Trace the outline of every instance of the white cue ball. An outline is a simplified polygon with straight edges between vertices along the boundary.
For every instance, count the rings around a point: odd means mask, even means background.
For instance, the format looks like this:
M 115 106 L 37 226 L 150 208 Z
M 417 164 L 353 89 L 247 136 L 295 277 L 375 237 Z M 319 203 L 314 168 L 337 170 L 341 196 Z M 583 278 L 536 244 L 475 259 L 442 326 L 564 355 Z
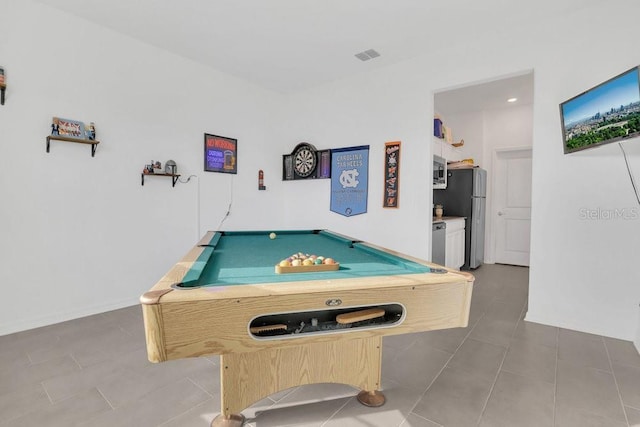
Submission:
M 273 232 L 269 234 L 269 238 L 273 240 L 274 239 L 276 238 L 276 233 L 273 233 Z

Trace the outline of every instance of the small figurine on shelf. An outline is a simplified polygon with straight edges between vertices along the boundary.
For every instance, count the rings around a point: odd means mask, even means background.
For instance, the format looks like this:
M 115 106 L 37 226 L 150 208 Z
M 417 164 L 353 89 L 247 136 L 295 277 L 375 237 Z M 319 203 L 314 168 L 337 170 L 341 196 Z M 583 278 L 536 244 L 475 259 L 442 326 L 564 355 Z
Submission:
M 54 117 L 52 121 L 51 128 L 51 135 L 59 135 L 59 119 L 56 117 Z
M 151 161 L 153 169 L 161 169 L 161 162 L 159 161 L 154 162 L 153 160 Z
M 152 174 L 154 173 L 154 169 L 153 164 L 154 163 L 145 165 L 145 167 L 143 171 L 144 174 Z
M 176 162 L 172 160 L 169 160 L 165 162 L 165 173 L 170 175 L 174 175 L 177 174 L 177 167 Z
M 95 140 L 96 133 L 95 129 L 95 125 L 94 122 L 90 122 L 89 126 L 87 127 L 85 132 L 87 139 L 91 140 Z

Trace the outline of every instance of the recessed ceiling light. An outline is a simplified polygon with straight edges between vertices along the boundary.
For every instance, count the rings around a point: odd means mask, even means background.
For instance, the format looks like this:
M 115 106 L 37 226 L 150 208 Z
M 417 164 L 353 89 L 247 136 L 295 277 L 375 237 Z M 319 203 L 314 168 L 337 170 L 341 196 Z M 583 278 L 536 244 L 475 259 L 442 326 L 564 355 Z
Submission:
M 512 98 L 507 99 L 507 102 L 512 103 L 516 102 L 519 99 L 514 97 Z

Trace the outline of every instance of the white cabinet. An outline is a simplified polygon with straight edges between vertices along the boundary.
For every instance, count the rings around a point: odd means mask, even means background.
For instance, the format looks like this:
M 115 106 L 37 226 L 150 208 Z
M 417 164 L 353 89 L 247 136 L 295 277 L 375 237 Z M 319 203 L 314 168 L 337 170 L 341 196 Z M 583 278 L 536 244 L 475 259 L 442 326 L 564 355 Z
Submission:
M 433 137 L 432 144 L 432 150 L 433 154 L 444 158 L 448 161 L 458 161 L 463 160 L 464 156 L 461 149 L 457 148 L 452 145 L 448 143 L 443 139 Z
M 458 269 L 464 265 L 465 257 L 465 218 L 456 218 L 454 219 L 445 219 L 446 225 L 445 265 L 446 267 Z

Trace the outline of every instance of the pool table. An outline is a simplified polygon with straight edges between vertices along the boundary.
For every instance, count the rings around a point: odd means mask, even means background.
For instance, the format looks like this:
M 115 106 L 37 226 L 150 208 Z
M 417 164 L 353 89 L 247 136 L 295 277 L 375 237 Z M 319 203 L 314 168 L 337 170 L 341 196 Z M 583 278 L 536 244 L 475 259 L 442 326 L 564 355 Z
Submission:
M 381 389 L 382 336 L 467 326 L 474 278 L 471 274 L 452 270 L 355 239 L 325 230 L 283 230 L 270 237 L 271 231 L 227 231 L 209 232 L 141 298 L 149 361 L 156 362 L 213 354 L 220 354 L 221 390 L 221 414 L 211 422 L 214 427 L 236 427 L 245 423 L 241 411 L 257 401 L 280 390 L 304 384 L 332 382 L 349 384 L 360 389 L 358 400 L 367 406 L 381 406 L 385 399 Z M 334 258 L 336 263 L 331 271 L 275 272 L 280 261 L 298 253 Z

